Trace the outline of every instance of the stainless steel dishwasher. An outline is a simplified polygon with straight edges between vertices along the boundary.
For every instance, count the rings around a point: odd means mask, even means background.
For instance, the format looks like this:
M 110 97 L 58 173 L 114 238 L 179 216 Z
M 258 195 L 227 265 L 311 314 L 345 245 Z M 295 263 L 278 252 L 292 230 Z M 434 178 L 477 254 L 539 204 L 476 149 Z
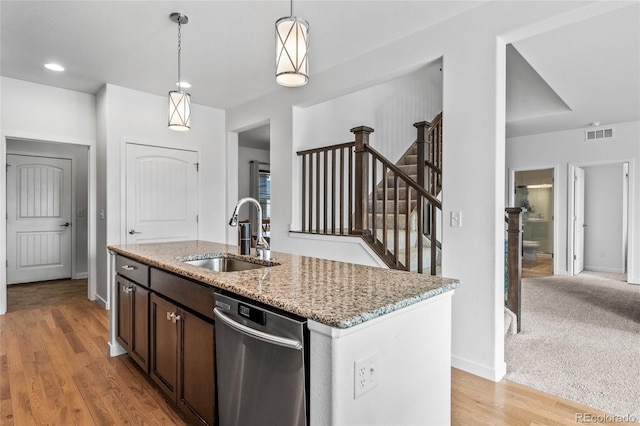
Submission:
M 264 308 L 216 292 L 215 297 L 215 320 L 216 366 L 219 422 L 219 426 L 269 426 L 273 425 L 304 426 L 308 424 L 307 371 L 305 360 L 307 351 L 305 346 L 306 322 L 285 316 Z

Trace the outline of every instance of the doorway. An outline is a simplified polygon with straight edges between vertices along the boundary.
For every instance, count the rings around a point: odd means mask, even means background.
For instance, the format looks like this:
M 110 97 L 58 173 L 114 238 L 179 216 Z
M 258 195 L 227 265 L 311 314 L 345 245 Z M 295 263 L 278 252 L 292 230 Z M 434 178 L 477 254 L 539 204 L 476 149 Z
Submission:
M 628 240 L 629 179 L 629 162 L 612 162 L 610 163 L 571 165 L 571 171 L 574 181 L 572 189 L 569 219 L 573 218 L 573 226 L 569 227 L 572 232 L 569 257 L 574 261 L 569 263 L 572 268 L 569 275 L 577 275 L 583 270 L 619 274 L 627 274 Z
M 5 269 L 7 282 L 12 284 L 61 279 L 83 280 L 88 298 L 95 297 L 95 283 L 88 283 L 90 265 L 89 246 L 89 189 L 90 184 L 89 169 L 90 150 L 88 145 L 82 145 L 5 137 L 7 173 L 5 204 L 7 215 L 5 242 L 7 267 L 13 271 Z M 47 224 L 36 223 L 34 229 L 27 229 L 22 226 L 32 220 L 39 222 L 54 221 Z M 57 194 L 65 200 L 58 206 L 54 200 Z M 18 216 L 23 223 L 9 223 Z M 3 302 L 3 313 L 6 309 L 6 299 L 2 296 Z M 6 287 L 1 290 L 6 295 Z M 14 225 L 20 225 L 17 230 Z M 12 272 L 18 272 L 18 277 Z
M 522 254 L 522 278 L 553 275 L 554 237 L 554 168 L 543 169 L 520 171 L 515 172 L 514 206 L 522 208 L 522 225 L 523 231 Z

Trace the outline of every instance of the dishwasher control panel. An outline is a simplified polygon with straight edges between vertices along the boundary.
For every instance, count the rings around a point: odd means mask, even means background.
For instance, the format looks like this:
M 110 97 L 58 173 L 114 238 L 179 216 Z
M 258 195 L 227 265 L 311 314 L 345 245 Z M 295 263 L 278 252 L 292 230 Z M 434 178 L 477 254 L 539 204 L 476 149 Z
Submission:
M 241 316 L 261 325 L 266 325 L 266 314 L 265 312 L 254 307 L 249 306 L 242 303 L 238 303 L 238 314 Z

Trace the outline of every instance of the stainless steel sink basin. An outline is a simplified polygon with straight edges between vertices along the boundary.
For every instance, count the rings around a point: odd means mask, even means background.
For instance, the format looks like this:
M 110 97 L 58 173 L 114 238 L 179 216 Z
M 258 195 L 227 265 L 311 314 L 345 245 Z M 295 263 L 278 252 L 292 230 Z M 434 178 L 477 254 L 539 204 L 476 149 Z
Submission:
M 278 263 L 272 262 L 267 262 L 259 263 L 234 257 L 228 254 L 220 254 L 193 260 L 189 260 L 189 258 L 177 259 L 184 263 L 208 269 L 217 272 L 229 272 L 240 271 L 263 268 L 278 265 Z

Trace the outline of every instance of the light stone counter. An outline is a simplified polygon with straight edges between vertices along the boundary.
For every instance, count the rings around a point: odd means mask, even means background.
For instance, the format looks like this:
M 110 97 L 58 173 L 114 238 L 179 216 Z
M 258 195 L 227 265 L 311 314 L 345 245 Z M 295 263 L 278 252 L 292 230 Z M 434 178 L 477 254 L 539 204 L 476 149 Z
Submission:
M 457 280 L 421 274 L 404 272 L 276 252 L 272 252 L 272 259 L 280 265 L 265 268 L 234 272 L 216 272 L 181 262 L 177 258 L 218 253 L 238 253 L 238 247 L 204 241 L 186 241 L 180 242 L 157 243 L 108 246 L 109 250 L 147 264 L 281 309 L 335 328 L 349 328 L 455 289 L 459 284 Z

